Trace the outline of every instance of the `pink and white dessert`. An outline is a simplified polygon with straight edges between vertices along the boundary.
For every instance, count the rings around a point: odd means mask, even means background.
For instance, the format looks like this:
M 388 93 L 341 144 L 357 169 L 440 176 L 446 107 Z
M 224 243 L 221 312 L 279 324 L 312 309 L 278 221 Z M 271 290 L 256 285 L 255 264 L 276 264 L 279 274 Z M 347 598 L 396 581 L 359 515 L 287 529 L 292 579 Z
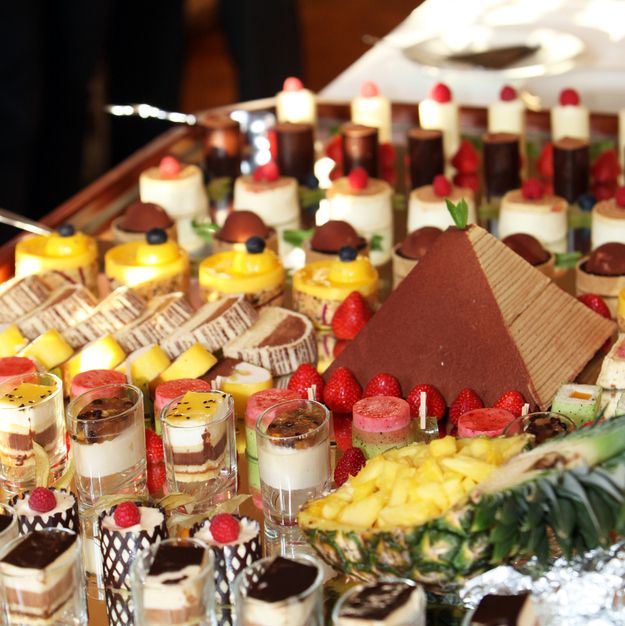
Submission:
M 501 88 L 498 100 L 490 104 L 488 108 L 488 133 L 511 133 L 522 137 L 525 132 L 525 106 L 523 102 L 519 97 L 516 88 L 506 85 Z
M 364 81 L 361 86 L 359 95 L 352 100 L 351 105 L 351 120 L 354 124 L 358 124 L 378 129 L 378 137 L 379 143 L 389 143 L 392 139 L 392 131 L 391 104 L 390 99 L 382 95 L 377 85 L 371 81 Z
M 589 112 L 587 108 L 581 104 L 581 100 L 577 91 L 571 88 L 566 88 L 561 91 L 559 98 L 559 104 L 551 109 L 551 127 L 552 141 L 557 141 L 564 138 L 573 138 L 587 141 L 590 139 Z
M 439 130 L 443 133 L 443 143 L 444 153 L 447 160 L 451 159 L 460 146 L 460 130 L 458 105 L 454 100 L 450 89 L 445 83 L 437 83 L 432 88 L 428 97 L 420 103 L 418 107 L 420 124 L 421 128 Z
M 301 80 L 296 77 L 289 77 L 284 81 L 283 90 L 276 95 L 276 110 L 278 122 L 303 123 L 316 124 L 316 97 L 313 92 L 305 88 Z
M 41 530 L 45 528 L 63 528 L 79 533 L 78 507 L 76 498 L 70 491 L 60 489 L 38 487 L 30 492 L 25 493 L 12 499 L 12 506 L 17 516 L 20 534 L 26 534 L 34 530 Z

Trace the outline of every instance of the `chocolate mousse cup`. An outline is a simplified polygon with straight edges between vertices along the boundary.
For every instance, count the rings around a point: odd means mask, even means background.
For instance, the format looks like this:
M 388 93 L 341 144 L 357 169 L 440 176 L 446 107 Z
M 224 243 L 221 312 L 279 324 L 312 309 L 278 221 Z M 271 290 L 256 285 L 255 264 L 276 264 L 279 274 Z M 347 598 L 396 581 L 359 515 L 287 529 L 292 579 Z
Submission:
M 138 200 L 127 207 L 124 214 L 113 220 L 111 226 L 114 242 L 118 244 L 140 241 L 144 241 L 148 231 L 154 228 L 160 228 L 166 231 L 169 240 L 177 241 L 176 224 L 167 214 L 163 208 L 154 203 L 144 203 Z
M 251 211 L 243 210 L 237 210 L 229 214 L 220 230 L 215 233 L 212 239 L 212 254 L 230 251 L 239 248 L 244 250 L 246 241 L 251 237 L 259 237 L 265 240 L 266 248 L 278 254 L 278 241 L 275 228 L 269 227 L 265 224 L 261 217 Z
M 304 242 L 303 247 L 306 256 L 304 261 L 307 263 L 331 259 L 338 256 L 341 248 L 345 246 L 355 248 L 359 256 L 364 256 L 369 257 L 369 245 L 367 240 L 358 234 L 351 224 L 341 220 L 331 220 L 316 228 L 311 239 Z

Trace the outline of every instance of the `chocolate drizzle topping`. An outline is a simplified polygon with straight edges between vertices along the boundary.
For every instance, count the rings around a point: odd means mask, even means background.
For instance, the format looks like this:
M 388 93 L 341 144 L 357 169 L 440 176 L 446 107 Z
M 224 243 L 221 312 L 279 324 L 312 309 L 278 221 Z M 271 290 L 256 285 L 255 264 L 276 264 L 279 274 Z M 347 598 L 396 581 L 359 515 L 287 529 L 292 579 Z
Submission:
M 43 569 L 52 563 L 72 546 L 76 540 L 76 535 L 72 533 L 51 530 L 47 531 L 35 531 L 29 534 L 2 559 L 4 563 L 22 568 Z
M 347 603 L 341 608 L 340 617 L 349 617 L 376 620 L 383 620 L 403 605 L 407 603 L 415 587 L 402 582 L 383 582 L 366 586 L 351 597 Z
M 154 559 L 149 570 L 148 574 L 152 576 L 158 576 L 165 573 L 179 571 L 188 566 L 201 566 L 203 562 L 205 551 L 200 547 L 196 545 L 164 545 L 160 544 L 158 548 Z
M 281 557 L 277 557 L 273 561 L 261 575 L 257 581 L 251 585 L 248 591 L 248 597 L 268 603 L 280 602 L 303 593 L 310 588 L 317 578 L 318 572 L 316 567 Z

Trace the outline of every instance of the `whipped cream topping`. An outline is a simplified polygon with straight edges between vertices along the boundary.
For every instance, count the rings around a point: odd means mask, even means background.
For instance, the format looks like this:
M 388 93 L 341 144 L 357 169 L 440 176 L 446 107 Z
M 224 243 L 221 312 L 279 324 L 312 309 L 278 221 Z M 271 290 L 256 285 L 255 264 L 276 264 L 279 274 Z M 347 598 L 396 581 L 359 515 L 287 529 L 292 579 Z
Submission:
M 113 514 L 105 515 L 102 521 L 102 527 L 107 529 L 112 532 L 117 532 L 122 534 L 137 533 L 143 530 L 149 532 L 164 522 L 164 515 L 159 508 L 139 506 L 140 516 L 140 523 L 124 528 L 117 525 Z
M 247 517 L 240 518 L 240 530 L 238 538 L 232 542 L 224 543 L 218 542 L 214 539 L 210 530 L 210 522 L 208 519 L 199 530 L 195 533 L 194 537 L 203 541 L 212 547 L 221 547 L 227 545 L 240 545 L 250 541 L 259 535 L 260 528 L 257 521 Z
M 24 498 L 18 499 L 14 506 L 16 513 L 21 517 L 26 517 L 30 519 L 35 517 L 39 517 L 45 522 L 51 517 L 60 512 L 66 511 L 74 506 L 75 500 L 73 494 L 64 490 L 53 490 L 56 500 L 56 506 L 51 510 L 47 512 L 39 512 L 32 509 L 29 504 L 30 497 L 30 493 L 25 494 Z

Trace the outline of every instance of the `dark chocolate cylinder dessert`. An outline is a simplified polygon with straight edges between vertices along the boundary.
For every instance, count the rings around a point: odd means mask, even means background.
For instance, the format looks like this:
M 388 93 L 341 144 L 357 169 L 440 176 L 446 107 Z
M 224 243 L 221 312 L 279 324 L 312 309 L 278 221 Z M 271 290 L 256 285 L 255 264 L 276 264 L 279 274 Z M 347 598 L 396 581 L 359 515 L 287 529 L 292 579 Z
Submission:
M 587 193 L 589 189 L 589 176 L 590 156 L 589 145 L 587 141 L 579 139 L 565 137 L 553 143 L 554 189 L 555 194 L 563 197 L 569 202 L 573 203 L 583 194 Z
M 305 184 L 309 181 L 314 169 L 314 139 L 313 126 L 310 124 L 282 122 L 275 125 L 277 144 L 277 162 L 281 175 L 295 177 L 300 184 Z
M 358 167 L 362 167 L 370 177 L 376 178 L 378 175 L 378 132 L 377 128 L 370 127 L 351 123 L 346 123 L 341 128 L 343 160 L 343 170 L 344 176 L 348 176 L 351 171 Z
M 520 140 L 518 135 L 510 133 L 488 133 L 483 136 L 484 164 L 484 175 L 486 192 L 488 197 L 500 197 L 509 191 L 520 188 Z
M 408 147 L 410 178 L 412 189 L 431 184 L 435 176 L 444 174 L 443 134 L 440 130 L 413 128 L 408 132 Z
M 210 179 L 221 177 L 228 177 L 234 179 L 240 175 L 241 149 L 240 130 L 239 123 L 228 116 L 206 115 L 200 119 L 199 124 L 204 130 L 204 151 L 206 171 Z

